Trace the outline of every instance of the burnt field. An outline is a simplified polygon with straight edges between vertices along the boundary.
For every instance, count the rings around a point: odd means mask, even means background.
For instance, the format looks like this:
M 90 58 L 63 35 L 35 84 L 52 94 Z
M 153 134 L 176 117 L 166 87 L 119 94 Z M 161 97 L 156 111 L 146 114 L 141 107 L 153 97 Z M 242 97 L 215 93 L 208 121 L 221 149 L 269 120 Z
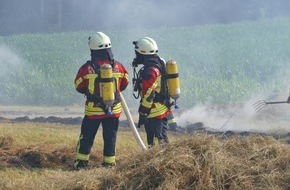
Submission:
M 71 165 L 74 161 L 77 139 L 79 132 L 79 125 L 54 123 L 50 120 L 43 123 L 20 120 L 11 120 L 0 121 L 0 175 L 1 179 L 0 184 L 1 189 L 134 189 L 198 189 L 202 190 L 215 189 L 259 189 L 272 190 L 276 189 L 287 190 L 290 186 L 289 180 L 290 175 L 289 166 L 290 158 L 289 137 L 249 132 L 240 133 L 228 131 L 224 132 L 214 132 L 202 128 L 200 123 L 194 126 L 196 130 L 188 131 L 182 133 L 169 131 L 170 145 L 164 149 L 156 148 L 146 151 L 141 151 L 129 128 L 122 123 L 118 133 L 117 146 L 117 166 L 111 169 L 107 169 L 100 167 L 102 160 L 102 147 L 101 132 L 97 137 L 90 158 L 90 166 L 87 170 L 71 171 Z M 145 140 L 145 133 L 143 129 L 139 129 L 140 136 Z
M 247 136 L 252 135 L 271 136 L 276 139 L 280 139 L 289 144 L 290 144 L 290 131 L 288 113 L 284 113 L 287 107 L 267 109 L 263 110 L 253 118 L 250 120 L 247 118 L 236 116 L 240 114 L 237 111 L 226 114 L 224 108 L 208 108 L 198 107 L 199 112 L 206 112 L 206 119 L 202 117 L 193 120 L 189 120 L 185 123 L 181 122 L 182 126 L 178 125 L 176 130 L 169 129 L 170 132 L 186 135 L 192 135 L 198 133 L 213 134 L 221 137 L 222 138 L 228 138 L 231 136 Z M 24 108 L 16 110 L 14 106 L 0 109 L 0 123 L 23 123 L 27 122 L 34 123 L 42 123 L 61 124 L 69 126 L 79 127 L 81 125 L 83 114 L 78 110 L 83 110 L 80 108 L 61 108 L 55 107 L 47 108 L 39 107 L 41 108 L 33 107 Z M 129 124 L 123 113 L 120 119 L 120 127 L 130 130 Z M 177 112 L 177 121 L 183 121 L 184 117 L 191 117 L 185 112 Z M 186 110 L 192 115 L 196 114 L 196 110 Z M 134 120 L 139 120 L 136 112 L 133 116 Z M 252 127 L 245 126 L 247 122 Z M 225 108 L 228 110 L 231 108 Z M 136 121 L 134 125 L 137 125 Z
M 221 108 L 198 107 L 181 113 L 175 112 L 176 117 L 180 125 L 178 131 L 169 131 L 170 145 L 163 150 L 159 147 L 143 152 L 138 145 L 124 116 L 120 118 L 120 125 L 117 142 L 117 166 L 109 170 L 100 167 L 102 160 L 102 133 L 98 132 L 90 158 L 90 166 L 89 170 L 72 171 L 71 166 L 74 160 L 76 146 L 83 114 L 79 108 L 23 108 L 9 107 L 1 109 L 0 128 L 0 178 L 0 188 L 5 189 L 32 189 L 199 189 L 203 190 L 214 189 L 264 189 L 268 190 L 289 189 L 290 136 L 288 131 L 289 123 L 284 111 L 280 108 L 274 112 L 271 108 L 263 111 L 250 120 L 241 109 L 233 112 L 227 111 L 221 112 Z M 145 143 L 146 137 L 145 130 L 142 128 L 137 130 Z M 134 113 L 133 117 L 136 122 L 138 117 Z M 184 123 L 185 118 L 193 118 Z M 202 113 L 206 113 L 204 118 Z

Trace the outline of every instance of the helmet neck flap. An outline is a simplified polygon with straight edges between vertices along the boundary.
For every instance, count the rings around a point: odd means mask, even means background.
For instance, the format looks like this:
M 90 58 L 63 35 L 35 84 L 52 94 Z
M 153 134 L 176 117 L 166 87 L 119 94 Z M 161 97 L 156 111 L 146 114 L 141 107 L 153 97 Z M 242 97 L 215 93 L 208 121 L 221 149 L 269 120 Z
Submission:
M 111 60 L 109 61 L 113 60 L 113 52 L 112 54 L 111 48 L 107 48 L 109 49 L 93 50 L 91 50 L 91 60 Z
M 135 59 L 134 60 L 133 64 L 136 68 L 139 65 L 157 64 L 159 63 L 160 59 L 158 55 L 157 54 L 149 55 L 145 55 L 138 53 L 140 52 L 135 51 L 136 55 Z

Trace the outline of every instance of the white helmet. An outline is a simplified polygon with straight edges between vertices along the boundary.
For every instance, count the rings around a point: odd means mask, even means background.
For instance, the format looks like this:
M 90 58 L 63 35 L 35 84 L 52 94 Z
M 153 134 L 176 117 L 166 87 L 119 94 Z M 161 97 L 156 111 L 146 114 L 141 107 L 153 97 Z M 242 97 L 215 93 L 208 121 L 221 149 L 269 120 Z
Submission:
M 90 36 L 88 40 L 88 44 L 91 50 L 97 50 L 111 48 L 111 42 L 109 37 L 105 34 L 101 32 L 97 32 L 97 33 Z
M 144 38 L 141 38 L 137 41 L 133 41 L 133 43 L 135 46 L 135 50 L 141 54 L 146 55 L 152 55 L 157 54 L 158 50 L 158 47 L 156 42 L 151 38 L 147 37 L 142 37 Z

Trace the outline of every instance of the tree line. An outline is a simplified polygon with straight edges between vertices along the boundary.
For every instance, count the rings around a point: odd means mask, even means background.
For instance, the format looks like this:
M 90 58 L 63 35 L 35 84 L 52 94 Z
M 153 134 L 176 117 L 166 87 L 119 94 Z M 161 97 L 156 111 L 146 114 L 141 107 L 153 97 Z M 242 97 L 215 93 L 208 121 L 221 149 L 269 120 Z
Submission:
M 283 16 L 289 16 L 290 0 L 218 0 L 161 0 L 157 1 L 151 0 L 142 0 L 138 1 L 134 0 L 37 0 L 0 0 L 0 35 L 8 35 L 18 33 L 30 33 L 41 32 L 39 33 L 70 31 L 111 28 L 109 29 L 136 27 L 143 27 L 172 26 L 180 26 L 215 23 L 229 23 L 244 20 L 253 20 Z

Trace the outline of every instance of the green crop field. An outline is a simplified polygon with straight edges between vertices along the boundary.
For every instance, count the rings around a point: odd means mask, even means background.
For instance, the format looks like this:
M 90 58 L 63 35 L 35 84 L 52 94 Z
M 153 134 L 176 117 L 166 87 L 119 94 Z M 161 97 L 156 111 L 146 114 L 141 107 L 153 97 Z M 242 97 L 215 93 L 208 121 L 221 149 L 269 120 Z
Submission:
M 122 62 L 128 70 L 130 75 L 130 81 L 132 77 L 132 70 L 131 63 L 134 57 L 134 52 L 132 41 L 144 36 L 152 37 L 158 43 L 160 56 L 167 60 L 174 59 L 178 63 L 181 86 L 181 95 L 178 101 L 180 106 L 191 107 L 198 103 L 211 102 L 217 104 L 222 104 L 234 102 L 243 102 L 256 94 L 274 91 L 289 92 L 290 50 L 290 18 L 280 18 L 282 19 L 266 20 L 228 24 L 222 24 L 186 27 L 166 27 L 150 29 L 110 30 L 102 31 L 110 36 L 112 43 L 112 49 L 116 60 Z M 75 91 L 73 82 L 78 68 L 90 58 L 90 53 L 87 44 L 88 36 L 95 31 L 82 31 L 78 32 L 45 34 L 25 34 L 0 37 L 0 81 L 0 90 L 0 105 L 68 105 L 83 104 L 84 97 Z M 129 106 L 133 106 L 137 102 L 132 95 L 132 84 L 124 93 Z

